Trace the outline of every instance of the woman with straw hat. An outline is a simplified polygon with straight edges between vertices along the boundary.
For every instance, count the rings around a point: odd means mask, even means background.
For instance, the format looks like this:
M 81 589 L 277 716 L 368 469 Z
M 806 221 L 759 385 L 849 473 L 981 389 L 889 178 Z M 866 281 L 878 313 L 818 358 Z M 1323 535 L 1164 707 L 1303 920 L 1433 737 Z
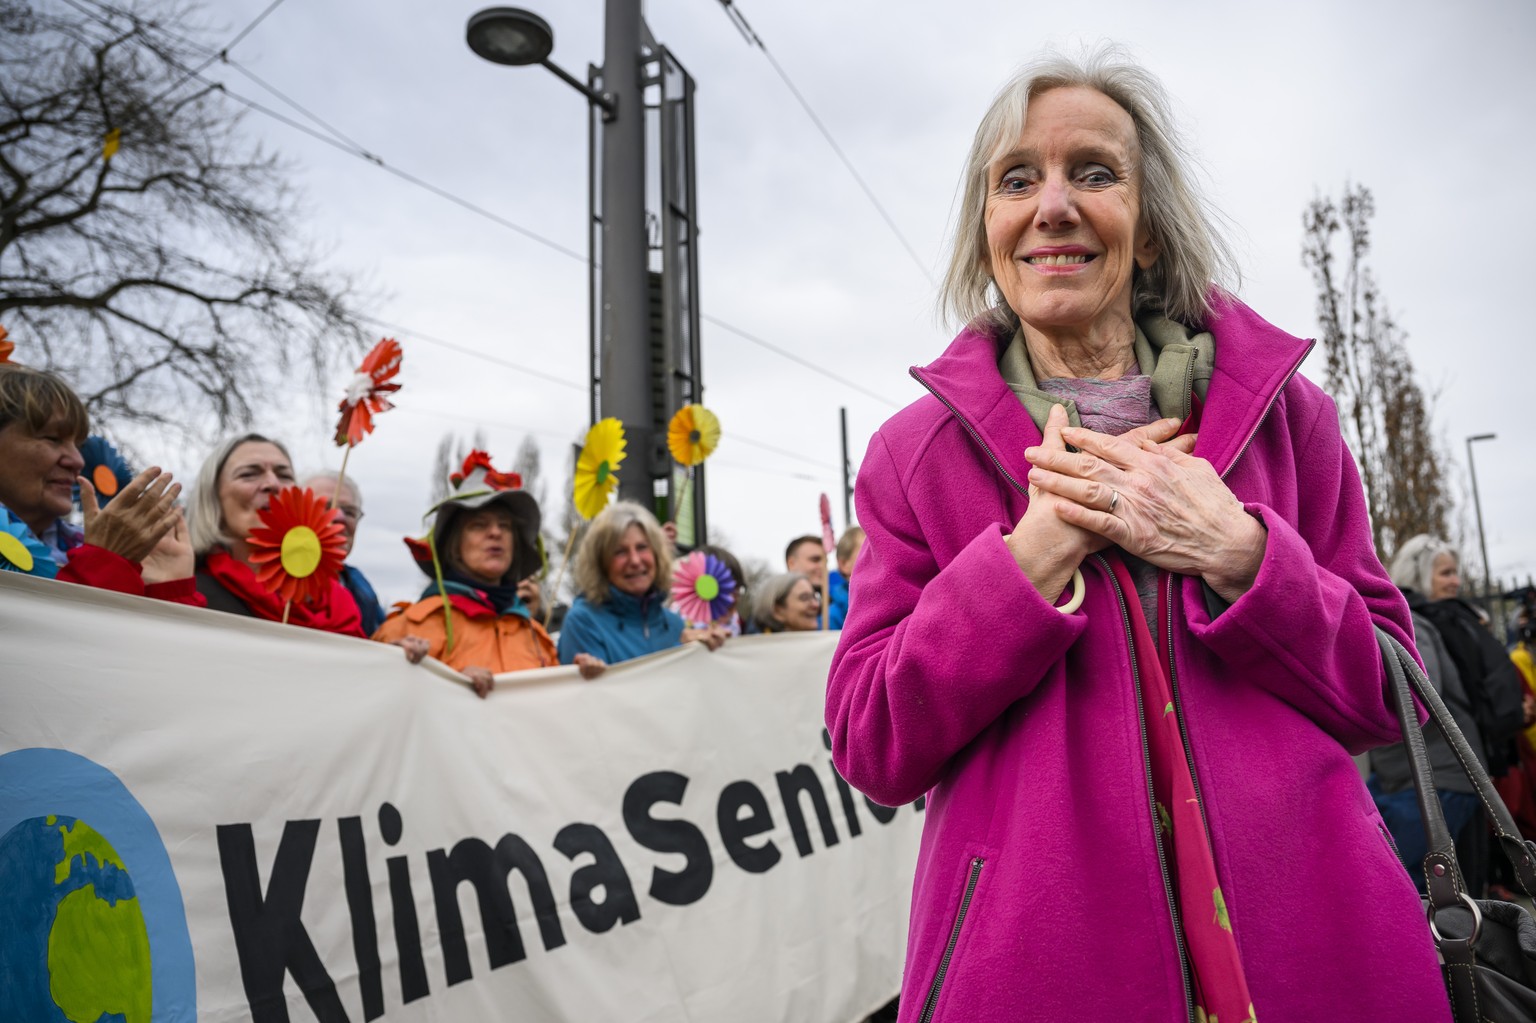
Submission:
M 469 677 L 478 696 L 488 695 L 497 674 L 559 664 L 555 645 L 532 613 L 527 600 L 536 599 L 536 588 L 523 583 L 542 565 L 538 544 L 541 516 L 536 499 L 523 489 L 519 475 L 494 471 L 487 453 L 474 451 L 452 478 L 456 490 L 429 511 L 433 524 L 425 541 L 407 538 L 406 543 L 430 581 L 418 602 L 393 612 L 374 635 L 375 640 L 403 645 L 416 660 L 428 654 Z

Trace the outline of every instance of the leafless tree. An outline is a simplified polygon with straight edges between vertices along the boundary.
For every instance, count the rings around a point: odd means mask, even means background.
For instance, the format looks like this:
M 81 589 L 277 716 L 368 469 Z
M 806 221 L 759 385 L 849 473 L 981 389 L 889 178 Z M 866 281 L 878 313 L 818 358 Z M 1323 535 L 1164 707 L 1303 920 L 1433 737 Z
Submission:
M 539 504 L 542 509 L 546 509 L 547 484 L 541 473 L 541 450 L 533 435 L 527 435 L 518 450 L 511 469 L 521 477 L 523 489 L 529 492 Z
M 73 384 L 99 419 L 172 425 L 187 434 L 214 425 L 223 430 L 245 426 L 264 389 L 284 378 L 323 382 L 334 359 L 363 341 L 350 282 L 317 269 L 316 257 L 296 236 L 299 210 L 282 161 L 243 138 L 239 116 L 217 87 L 190 73 L 205 60 L 195 40 L 195 10 L 186 6 L 118 9 L 93 0 L 32 5 L 25 0 L 0 0 L 0 319 L 17 345 L 15 360 L 57 371 Z
M 568 550 L 573 560 L 585 536 L 586 522 L 576 510 L 574 498 L 575 468 L 585 433 L 569 447 L 566 460 L 564 485 L 556 500 L 557 506 L 543 505 L 546 541 L 548 575 L 550 579 L 561 578 L 560 592 L 553 599 L 568 601 L 574 598 L 576 589 L 570 566 L 562 570 L 561 565 Z
M 452 431 L 446 432 L 440 439 L 435 451 L 429 489 L 430 503 L 434 505 L 446 498 L 452 490 L 450 476 L 459 470 L 472 450 L 485 450 L 487 443 L 486 434 L 484 428 L 477 428 L 467 440 Z
M 1338 204 L 1330 196 L 1313 200 L 1304 213 L 1303 265 L 1311 270 L 1318 292 L 1318 314 L 1326 357 L 1326 388 L 1337 403 L 1344 436 L 1358 463 L 1371 515 L 1374 541 L 1379 557 L 1389 558 L 1401 542 L 1420 532 L 1445 537 L 1451 509 L 1444 472 L 1449 460 L 1434 436 L 1430 403 L 1418 383 L 1404 342 L 1405 334 L 1390 314 L 1366 259 L 1370 249 L 1370 221 L 1375 212 L 1373 197 L 1364 186 L 1347 186 Z M 1334 249 L 1343 244 L 1342 262 Z

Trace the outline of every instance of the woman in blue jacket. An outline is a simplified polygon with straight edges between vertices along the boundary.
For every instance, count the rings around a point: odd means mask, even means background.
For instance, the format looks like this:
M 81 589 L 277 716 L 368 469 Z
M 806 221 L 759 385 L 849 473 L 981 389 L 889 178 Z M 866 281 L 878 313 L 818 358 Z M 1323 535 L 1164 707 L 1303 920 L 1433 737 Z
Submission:
M 698 640 L 716 650 L 728 636 L 722 627 L 687 628 L 681 617 L 664 605 L 673 569 L 670 547 L 655 517 L 640 504 L 622 501 L 608 507 L 594 519 L 575 556 L 574 577 L 580 591 L 564 621 L 557 646 L 561 663 L 573 663 L 575 655 L 586 653 L 609 665 Z

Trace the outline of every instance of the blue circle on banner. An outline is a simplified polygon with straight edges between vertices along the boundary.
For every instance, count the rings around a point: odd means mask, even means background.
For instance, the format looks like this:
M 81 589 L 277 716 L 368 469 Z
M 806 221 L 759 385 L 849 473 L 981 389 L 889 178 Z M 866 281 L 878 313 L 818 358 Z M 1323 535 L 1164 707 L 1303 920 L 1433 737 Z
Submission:
M 114 774 L 84 757 L 59 749 L 31 748 L 0 755 L 0 921 L 0 978 L 0 1019 L 60 1023 L 82 1019 L 145 1023 L 196 1023 L 195 965 L 182 895 L 165 848 L 153 820 Z

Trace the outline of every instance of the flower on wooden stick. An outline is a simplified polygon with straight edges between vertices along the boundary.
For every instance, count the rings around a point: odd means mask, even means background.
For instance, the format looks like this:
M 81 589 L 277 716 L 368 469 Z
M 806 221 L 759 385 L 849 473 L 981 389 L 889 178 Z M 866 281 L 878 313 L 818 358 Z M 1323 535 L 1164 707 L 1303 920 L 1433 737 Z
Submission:
M 262 525 L 252 529 L 246 540 L 251 550 L 250 560 L 259 581 L 266 589 L 288 602 L 312 602 L 327 592 L 343 565 L 346 551 L 343 529 L 336 512 L 309 489 L 290 486 L 278 491 L 259 514 Z

